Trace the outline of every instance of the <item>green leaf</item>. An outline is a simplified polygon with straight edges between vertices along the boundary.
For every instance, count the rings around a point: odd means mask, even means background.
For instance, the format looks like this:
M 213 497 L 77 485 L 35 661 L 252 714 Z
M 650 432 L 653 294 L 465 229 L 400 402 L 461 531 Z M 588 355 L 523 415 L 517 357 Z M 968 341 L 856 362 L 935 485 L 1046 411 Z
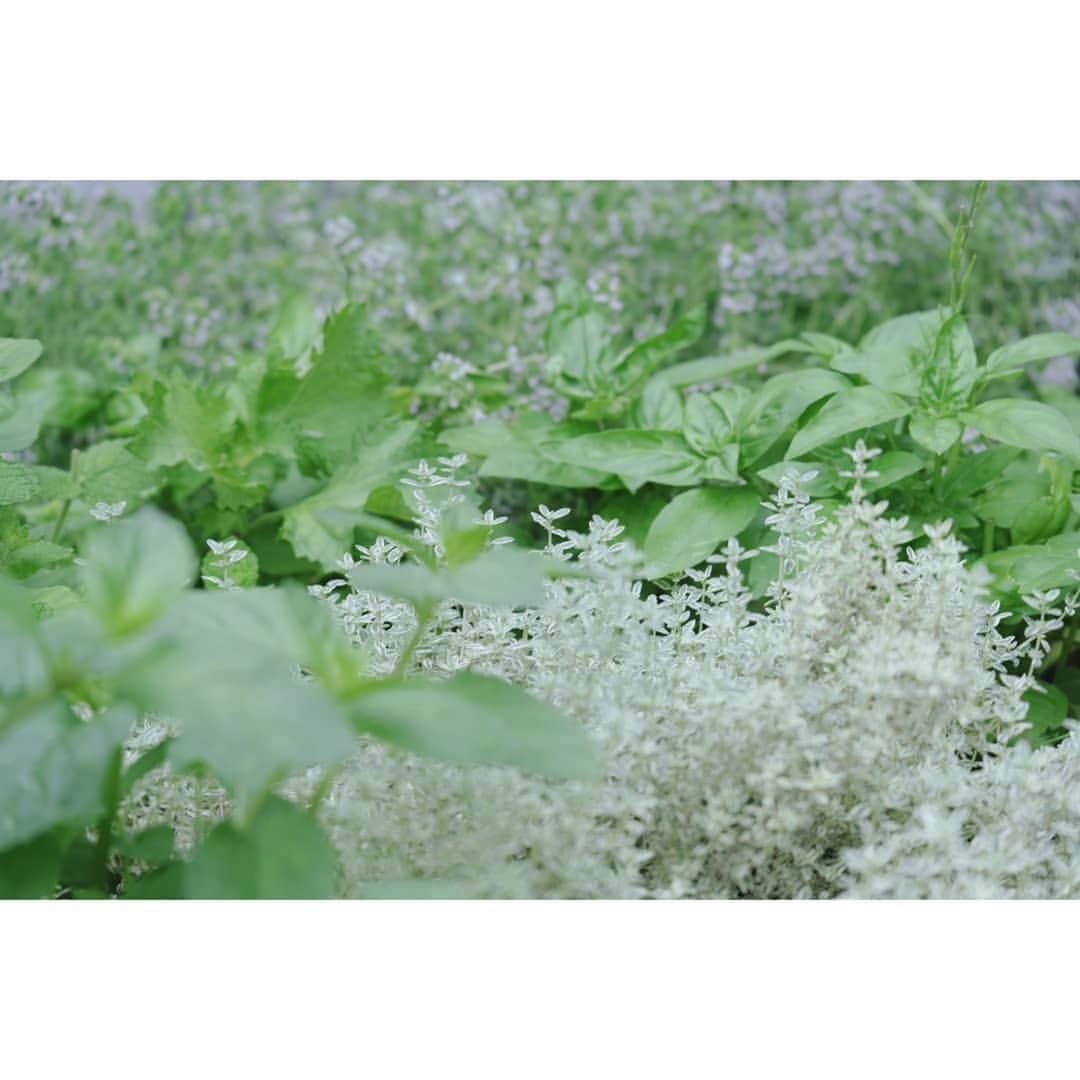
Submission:
M 77 488 L 79 496 L 87 503 L 133 501 L 144 496 L 154 489 L 154 473 L 127 448 L 124 441 L 113 440 L 96 444 L 82 453 L 79 460 L 78 481 Z
M 28 466 L 20 462 L 11 462 L 0 459 L 0 506 L 11 505 L 32 500 L 40 493 L 40 486 L 33 470 Z
M 316 440 L 325 459 L 332 467 L 353 460 L 353 452 L 373 426 L 384 420 L 392 410 L 391 398 L 384 392 L 389 379 L 389 368 L 378 337 L 372 329 L 362 306 L 351 304 L 328 318 L 323 330 L 323 350 L 313 358 L 310 370 L 302 377 L 290 398 L 269 422 L 286 424 L 298 434 Z
M 47 898 L 54 894 L 60 875 L 60 869 L 64 855 L 65 833 L 61 830 L 55 830 L 41 835 L 32 840 L 0 852 L 0 899 L 36 899 Z
M 293 297 L 284 302 L 279 309 L 275 322 L 267 336 L 265 349 L 271 358 L 293 362 L 299 360 L 314 344 L 319 334 L 320 323 L 314 308 L 305 297 Z
M 882 490 L 922 470 L 924 466 L 923 460 L 917 455 L 903 451 L 891 451 L 874 458 L 870 465 L 871 470 L 879 475 L 867 478 L 864 482 L 864 487 L 869 491 Z
M 35 442 L 41 425 L 49 409 L 50 401 L 47 395 L 24 395 L 5 401 L 0 397 L 0 452 L 15 452 L 27 449 Z
M 415 563 L 395 564 L 372 564 L 353 567 L 347 575 L 354 588 L 379 593 L 407 601 L 416 608 L 447 600 L 503 608 L 540 606 L 544 601 L 545 561 L 541 555 L 511 547 L 501 546 L 483 552 L 468 562 L 456 567 L 436 570 Z
M 857 374 L 882 391 L 912 397 L 918 395 L 920 382 L 918 358 L 929 354 L 947 314 L 943 309 L 935 309 L 907 314 L 887 321 L 874 328 L 864 337 L 856 351 L 837 355 L 831 362 L 832 369 L 852 374 Z
M 732 420 L 724 409 L 708 395 L 699 393 L 691 395 L 685 400 L 682 433 L 687 443 L 699 454 L 705 456 L 716 453 L 734 437 L 734 426 Z
M 906 415 L 911 411 L 911 404 L 895 394 L 888 394 L 872 386 L 844 390 L 831 397 L 814 417 L 797 432 L 788 449 L 787 458 L 797 458 L 822 445 L 847 435 L 891 421 Z
M 794 422 L 813 404 L 821 399 L 851 389 L 851 382 L 840 374 L 818 368 L 808 368 L 800 371 L 782 373 L 767 380 L 748 403 L 740 420 L 742 453 L 744 464 L 751 465 L 762 457 Z
M 1064 526 L 1071 512 L 1070 496 L 1070 474 L 1052 458 L 1046 456 L 1038 463 L 1027 455 L 1022 459 L 1009 465 L 997 480 L 990 484 L 975 501 L 973 507 L 979 517 L 997 526 L 1011 530 L 1013 543 L 1024 544 L 1043 539 L 1055 534 Z
M 197 564 L 193 547 L 183 527 L 154 508 L 145 507 L 132 517 L 111 523 L 107 529 L 95 530 L 90 536 L 83 553 L 85 561 L 80 574 L 88 605 L 114 636 L 130 634 L 156 619 L 180 593 L 193 582 Z
M 175 863 L 163 871 L 132 882 L 124 895 L 133 899 L 176 898 L 215 900 L 295 899 L 300 900 L 329 899 L 335 895 L 337 875 L 336 854 L 321 826 L 289 802 L 270 796 L 247 828 L 239 829 L 229 822 L 215 827 L 188 863 Z
M 1028 706 L 1026 718 L 1031 727 L 1025 731 L 1022 737 L 1033 746 L 1051 745 L 1061 740 L 1067 733 L 1063 726 L 1068 714 L 1069 702 L 1064 693 L 1055 686 L 1038 681 L 1036 687 L 1025 692 L 1023 698 Z
M 291 545 L 298 556 L 314 561 L 327 571 L 335 570 L 338 562 L 352 547 L 357 515 L 363 511 L 368 498 L 377 487 L 399 476 L 410 459 L 410 447 L 417 432 L 416 422 L 396 422 L 374 445 L 363 448 L 356 463 L 339 467 L 321 490 L 284 510 L 281 534 Z
M 636 423 L 641 429 L 679 432 L 683 427 L 683 402 L 677 391 L 661 382 L 651 381 L 645 388 L 636 405 L 634 417 Z
M 561 387 L 575 396 L 584 396 L 600 387 L 603 373 L 611 366 L 610 332 L 605 312 L 577 282 L 565 280 L 558 286 L 556 307 L 549 318 L 545 333 L 545 349 L 549 358 L 549 370 Z
M 950 468 L 946 474 L 942 490 L 943 499 L 948 503 L 970 496 L 1001 476 L 1007 467 L 1020 455 L 1019 448 L 1000 446 L 990 448 L 981 452 L 970 453 L 963 457 L 955 467 Z
M 175 839 L 173 827 L 166 824 L 150 827 L 138 832 L 120 837 L 116 842 L 117 849 L 129 858 L 141 860 L 156 865 L 164 864 L 172 858 Z
M 676 354 L 693 345 L 701 336 L 706 326 L 706 309 L 702 303 L 690 309 L 663 332 L 647 339 L 629 350 L 619 363 L 620 374 L 624 375 L 624 382 L 632 382 L 649 376 Z
M 985 381 L 1009 376 L 1022 370 L 1025 365 L 1049 360 L 1060 356 L 1080 354 L 1080 337 L 1064 333 L 1044 333 L 1027 337 L 998 349 L 990 354 L 982 376 Z
M 347 661 L 335 646 L 334 629 L 318 619 L 323 614 L 313 597 L 291 595 L 292 590 L 255 589 L 236 592 L 202 591 L 185 594 L 155 628 L 157 644 L 118 678 L 119 689 L 142 709 L 181 721 L 182 731 L 169 750 L 169 758 L 178 768 L 202 763 L 244 804 L 256 799 L 273 784 L 297 769 L 341 760 L 351 754 L 352 742 L 345 718 L 320 684 L 299 682 L 291 673 L 296 665 L 324 667 L 323 660 L 339 666 Z M 321 640 L 328 640 L 329 653 L 319 649 Z M 361 681 L 353 669 L 353 683 Z
M 1002 398 L 985 402 L 961 414 L 959 419 L 986 436 L 1009 445 L 1037 451 L 1052 450 L 1074 458 L 1080 458 L 1080 439 L 1062 414 L 1051 406 L 1028 400 Z
M 43 351 L 41 342 L 31 339 L 22 339 L 0 338 L 0 383 L 8 381 L 19 375 L 39 359 Z
M 517 687 L 490 677 L 464 671 L 445 680 L 413 679 L 400 684 L 383 686 L 364 695 L 353 708 L 353 721 L 358 731 L 418 754 L 461 765 L 480 764 L 505 765 L 556 778 L 584 780 L 598 778 L 598 760 L 588 739 L 579 724 Z
M 617 473 L 631 489 L 650 481 L 676 486 L 690 486 L 702 477 L 702 460 L 680 435 L 664 432 L 617 429 L 580 436 L 565 442 L 551 452 L 561 460 L 581 465 L 606 473 Z
M 127 708 L 116 708 L 85 723 L 75 719 L 64 703 L 57 699 L 29 713 L 0 734 L 0 850 L 24 843 L 59 825 L 83 826 L 94 823 L 105 810 L 105 781 L 109 770 L 135 718 Z
M 799 477 L 806 492 L 814 497 L 818 497 L 828 495 L 836 491 L 839 485 L 839 479 L 835 468 L 822 462 L 816 462 L 792 460 L 782 460 L 760 470 L 758 475 L 777 488 L 786 475 L 794 474 Z M 814 478 L 809 478 L 812 472 Z
M 645 576 L 653 579 L 682 571 L 700 562 L 713 552 L 719 543 L 741 532 L 757 514 L 758 498 L 755 492 L 746 488 L 700 488 L 679 494 L 664 508 L 654 521 L 646 538 L 644 552 L 647 562 Z
M 963 434 L 964 425 L 958 420 L 952 417 L 935 417 L 924 411 L 916 411 L 911 418 L 909 426 L 909 433 L 916 442 L 934 454 L 941 455 L 948 451 Z
M 1070 573 L 1075 572 L 1080 558 L 1080 531 L 1053 536 L 1042 544 L 1017 545 L 991 553 L 980 561 L 994 576 L 996 590 L 1003 595 L 1016 595 L 1056 588 L 1067 587 L 1073 583 Z
M 657 373 L 653 378 L 673 388 L 677 388 L 706 383 L 714 383 L 735 373 L 766 364 L 790 352 L 804 353 L 813 350 L 803 343 L 795 340 L 785 340 L 769 347 L 748 347 L 724 356 L 705 357 L 673 365 Z

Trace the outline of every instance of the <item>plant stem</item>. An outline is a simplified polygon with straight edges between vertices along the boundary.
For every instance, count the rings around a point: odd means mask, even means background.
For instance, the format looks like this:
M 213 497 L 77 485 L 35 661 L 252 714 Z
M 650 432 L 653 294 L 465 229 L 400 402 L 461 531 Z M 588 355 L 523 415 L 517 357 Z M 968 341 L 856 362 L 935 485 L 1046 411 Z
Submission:
M 432 618 L 432 606 L 427 605 L 416 606 L 417 624 L 405 645 L 395 664 L 391 675 L 391 679 L 399 679 L 403 678 L 418 646 L 421 638 Z
M 52 543 L 56 543 L 60 535 L 74 497 L 70 497 L 63 502 L 51 538 Z M 78 481 L 80 453 L 79 449 L 71 449 L 70 476 L 73 487 L 77 485 Z

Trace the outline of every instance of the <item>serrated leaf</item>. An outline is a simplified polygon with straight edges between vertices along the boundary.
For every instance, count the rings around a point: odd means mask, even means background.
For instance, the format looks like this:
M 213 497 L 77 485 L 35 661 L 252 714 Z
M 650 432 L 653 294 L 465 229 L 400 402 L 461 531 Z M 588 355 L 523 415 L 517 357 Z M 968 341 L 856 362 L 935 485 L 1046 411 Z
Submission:
M 510 766 L 559 779 L 585 780 L 598 778 L 598 763 L 594 749 L 579 724 L 516 686 L 488 676 L 464 672 L 445 680 L 413 679 L 366 693 L 352 709 L 356 730 L 417 754 L 461 765 L 482 764 Z
M 40 486 L 32 468 L 20 462 L 11 462 L 0 459 L 0 506 L 12 505 L 32 500 L 40 494 Z
M 647 563 L 644 573 L 647 578 L 656 578 L 679 572 L 699 563 L 714 551 L 719 543 L 741 532 L 756 516 L 759 503 L 755 492 L 746 488 L 700 488 L 679 494 L 664 508 L 653 522 L 645 541 L 644 552 Z
M 412 421 L 398 423 L 376 443 L 359 450 L 360 461 L 339 467 L 322 489 L 284 510 L 281 534 L 291 545 L 298 556 L 314 561 L 327 571 L 335 570 L 338 562 L 351 548 L 358 514 L 362 513 L 369 496 L 379 486 L 398 477 L 409 461 L 409 448 L 418 426 Z
M 80 455 L 77 489 L 79 495 L 87 504 L 102 501 L 107 503 L 128 502 L 136 500 L 152 491 L 154 481 L 153 472 L 138 458 L 128 450 L 124 441 L 112 440 L 93 445 Z

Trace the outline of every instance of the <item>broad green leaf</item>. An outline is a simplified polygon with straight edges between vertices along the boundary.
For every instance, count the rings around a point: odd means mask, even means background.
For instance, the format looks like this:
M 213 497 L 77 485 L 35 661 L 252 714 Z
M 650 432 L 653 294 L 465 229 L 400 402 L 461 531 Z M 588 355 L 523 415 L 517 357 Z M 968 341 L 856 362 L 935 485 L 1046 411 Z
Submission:
M 357 515 L 363 511 L 368 498 L 376 487 L 398 477 L 404 471 L 410 458 L 410 448 L 417 431 L 415 422 L 401 421 L 392 426 L 378 441 L 359 450 L 359 462 L 339 467 L 321 490 L 284 510 L 281 534 L 291 545 L 298 556 L 314 561 L 327 571 L 334 570 L 342 556 L 352 548 Z
M 768 380 L 747 404 L 740 419 L 742 456 L 744 464 L 751 465 L 763 456 L 808 407 L 821 399 L 851 388 L 850 380 L 834 372 L 817 368 L 807 368 L 800 371 L 782 373 Z
M 754 518 L 758 509 L 758 498 L 755 492 L 746 488 L 700 488 L 678 494 L 654 520 L 645 541 L 644 552 L 647 563 L 644 573 L 647 578 L 656 578 L 679 572 L 700 562 L 713 552 L 719 543 L 741 532 Z
M 557 304 L 548 321 L 545 333 L 545 347 L 549 360 L 549 372 L 562 384 L 562 388 L 576 396 L 585 396 L 588 392 L 599 389 L 602 373 L 609 367 L 610 349 L 610 331 L 605 314 L 584 289 L 573 281 L 562 281 L 557 292 Z
M 794 340 L 786 340 L 769 347 L 748 347 L 724 356 L 705 357 L 673 365 L 657 373 L 653 378 L 673 388 L 678 388 L 707 383 L 714 383 L 738 372 L 764 365 L 790 352 L 806 353 L 813 350 L 804 343 Z
M 1080 440 L 1065 417 L 1051 406 L 1028 400 L 1002 398 L 985 402 L 961 414 L 959 419 L 986 436 L 1012 446 L 1039 451 L 1050 450 L 1075 458 L 1080 458 Z
M 32 468 L 20 462 L 11 462 L 0 459 L 0 507 L 28 501 L 37 497 L 40 492 L 40 486 Z
M 1006 377 L 1022 370 L 1025 365 L 1049 360 L 1060 356 L 1080 354 L 1080 337 L 1064 333 L 1044 333 L 1027 337 L 993 351 L 987 360 L 983 375 L 984 380 Z
M 971 495 L 978 491 L 1002 475 L 1005 470 L 1019 455 L 1021 451 L 1017 448 L 1005 446 L 997 446 L 981 452 L 970 453 L 960 459 L 957 465 L 946 471 L 942 494 L 946 502 L 953 502 Z
M 1075 581 L 1069 574 L 1075 572 L 1080 564 L 1080 532 L 1073 531 L 1055 536 L 1041 544 L 1019 545 L 996 551 L 980 561 L 994 576 L 996 590 L 1003 594 L 1020 594 L 1070 586 Z
M 1026 720 L 1031 726 L 1023 735 L 1024 739 L 1034 746 L 1048 745 L 1060 740 L 1066 733 L 1063 726 L 1068 714 L 1069 700 L 1056 686 L 1041 682 L 1037 682 L 1036 687 L 1025 692 L 1023 697 L 1028 706 Z
M 918 395 L 919 379 L 912 355 L 907 348 L 893 344 L 881 344 L 876 347 L 861 346 L 858 351 L 836 354 L 829 363 L 834 371 L 858 376 L 885 392 L 912 397 Z
M 29 841 L 0 852 L 0 899 L 42 899 L 52 896 L 59 880 L 67 833 L 63 830 L 54 830 L 40 835 Z
M 649 376 L 676 354 L 692 345 L 701 337 L 706 325 L 706 311 L 704 305 L 699 304 L 677 319 L 669 328 L 631 348 L 619 363 L 620 374 L 625 376 L 626 381 L 635 381 Z
M 924 466 L 923 460 L 915 454 L 903 451 L 891 451 L 879 455 L 870 462 L 870 470 L 878 475 L 868 477 L 864 482 L 864 487 L 869 491 L 882 490 L 920 471 Z
M 154 508 L 145 507 L 130 518 L 113 522 L 107 528 L 92 532 L 86 545 L 80 575 L 88 605 L 114 636 L 126 635 L 156 619 L 193 580 L 198 565 L 191 543 L 183 527 Z
M 316 311 L 305 297 L 293 297 L 281 305 L 274 324 L 266 337 L 266 349 L 272 358 L 297 362 L 312 346 L 318 337 L 320 326 Z
M 679 432 L 683 427 L 684 408 L 682 399 L 676 390 L 661 382 L 651 381 L 646 387 L 636 405 L 634 416 L 635 423 L 642 429 Z
M 801 340 L 805 341 L 812 349 L 814 353 L 827 361 L 842 354 L 852 352 L 852 346 L 848 343 L 833 336 L 821 333 L 806 331 L 800 335 Z
M 741 478 L 739 472 L 739 460 L 740 448 L 738 444 L 732 443 L 721 448 L 718 453 L 709 456 L 703 461 L 702 480 L 715 480 L 731 484 L 740 484 L 744 482 Z
M 154 477 L 143 461 L 130 452 L 123 441 L 111 440 L 94 445 L 80 455 L 77 490 L 83 501 L 91 504 L 101 501 L 108 503 L 137 500 L 153 490 Z
M 481 424 L 471 428 L 448 429 L 439 434 L 440 441 L 452 449 L 486 459 L 479 471 L 480 475 L 524 480 L 561 487 L 610 487 L 612 482 L 610 474 L 564 462 L 550 451 L 589 429 L 579 424 L 557 424 L 548 416 L 524 412 L 513 424 Z
M 460 765 L 480 764 L 505 765 L 556 778 L 584 780 L 598 777 L 597 755 L 579 724 L 515 686 L 487 676 L 464 672 L 443 680 L 417 679 L 379 688 L 364 695 L 353 708 L 353 721 L 357 730 L 409 751 Z
M 679 434 L 663 432 L 617 429 L 580 436 L 561 444 L 553 453 L 566 462 L 585 466 L 602 472 L 618 474 L 630 488 L 650 481 L 675 486 L 691 486 L 702 477 L 702 460 Z
M 104 812 L 105 777 L 130 730 L 135 715 L 127 708 L 116 708 L 87 722 L 77 721 L 62 700 L 54 699 L 0 731 L 0 850 L 20 845 L 59 825 L 83 826 L 93 824 Z
M 337 863 L 334 848 L 320 826 L 294 805 L 278 797 L 269 797 L 246 829 L 227 823 L 216 826 L 188 863 L 175 863 L 161 872 L 133 881 L 124 895 L 134 899 L 187 899 L 220 900 L 292 899 L 303 900 L 328 899 L 336 895 Z
M 47 665 L 40 643 L 37 620 L 32 605 L 32 593 L 0 574 L 0 693 L 15 697 L 40 691 L 47 683 Z M 0 702 L 0 718 L 5 714 Z
M 0 383 L 8 381 L 19 375 L 39 359 L 43 351 L 41 342 L 31 339 L 22 339 L 0 338 Z
M 436 570 L 415 563 L 397 564 L 370 564 L 353 567 L 348 574 L 350 582 L 354 587 L 404 600 L 415 606 L 425 606 L 448 600 L 494 607 L 540 606 L 544 601 L 545 560 L 538 554 L 503 545 L 483 552 L 468 562 L 456 567 Z
M 1054 535 L 1064 526 L 1071 512 L 1070 496 L 1070 474 L 1052 458 L 1046 457 L 1038 462 L 1026 454 L 1023 459 L 1010 464 L 998 479 L 989 485 L 974 503 L 974 509 L 980 518 L 1011 531 L 1014 543 L 1025 544 Z
M 734 437 L 734 423 L 724 409 L 707 395 L 699 393 L 690 395 L 685 402 L 682 433 L 686 441 L 698 454 L 706 456 L 717 452 Z
M 777 488 L 786 476 L 792 474 L 798 476 L 806 492 L 812 496 L 817 497 L 830 494 L 836 491 L 840 482 L 835 468 L 822 462 L 813 462 L 793 460 L 783 460 L 775 463 L 759 471 L 758 475 Z
M 822 445 L 847 435 L 891 421 L 906 415 L 911 411 L 911 404 L 895 394 L 888 394 L 872 386 L 845 390 L 832 396 L 811 420 L 797 432 L 788 449 L 787 458 L 797 458 Z
M 309 658 L 312 650 L 303 606 L 276 590 L 246 590 L 239 592 L 191 592 L 179 600 L 155 628 L 158 644 L 120 677 L 121 691 L 142 709 L 181 721 L 182 731 L 168 754 L 177 767 L 206 765 L 243 806 L 256 799 L 274 783 L 300 768 L 342 760 L 352 751 L 352 740 L 342 713 L 319 684 L 297 681 L 291 670 Z
M 954 417 L 937 417 L 923 411 L 917 411 L 912 415 L 909 425 L 909 433 L 916 442 L 934 454 L 941 455 L 948 451 L 963 434 L 964 425 Z
M 50 401 L 46 395 L 22 395 L 5 401 L 0 397 L 0 453 L 21 451 L 31 446 L 36 440 L 42 423 L 49 409 Z
M 323 349 L 313 358 L 310 369 L 300 380 L 295 392 L 270 422 L 288 424 L 297 434 L 316 440 L 325 459 L 332 466 L 351 461 L 353 452 L 373 426 L 386 418 L 391 410 L 391 399 L 384 391 L 389 379 L 389 366 L 377 336 L 371 328 L 364 309 L 357 305 L 349 305 L 330 317 L 323 328 Z

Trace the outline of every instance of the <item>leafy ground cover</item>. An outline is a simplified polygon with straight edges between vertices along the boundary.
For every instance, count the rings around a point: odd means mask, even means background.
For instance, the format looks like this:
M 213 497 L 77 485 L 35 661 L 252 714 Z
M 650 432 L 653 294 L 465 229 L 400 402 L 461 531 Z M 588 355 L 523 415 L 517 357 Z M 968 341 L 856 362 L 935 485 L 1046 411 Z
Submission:
M 51 185 L 3 184 L 0 199 L 0 895 L 26 897 L 607 897 L 1072 896 L 1080 893 L 1080 805 L 1075 794 L 1080 710 L 1080 398 L 1080 185 L 1074 184 L 160 184 L 146 205 Z

